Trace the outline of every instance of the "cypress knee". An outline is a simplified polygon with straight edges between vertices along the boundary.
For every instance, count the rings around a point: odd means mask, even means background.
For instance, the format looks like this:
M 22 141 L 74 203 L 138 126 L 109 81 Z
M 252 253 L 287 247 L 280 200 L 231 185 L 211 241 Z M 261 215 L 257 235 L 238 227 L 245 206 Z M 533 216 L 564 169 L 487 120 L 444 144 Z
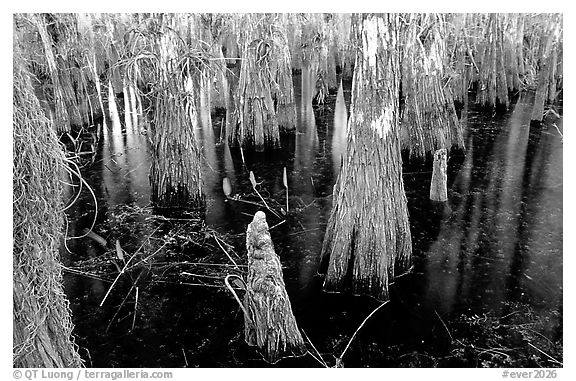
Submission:
M 248 274 L 246 292 L 244 300 L 245 308 L 249 316 L 245 316 L 245 340 L 249 345 L 258 347 L 265 360 L 273 364 L 285 356 L 300 356 L 306 353 L 305 345 L 296 323 L 285 287 L 279 257 L 276 255 L 269 231 L 264 212 L 258 211 L 255 215 L 247 230 L 246 242 L 248 253 Z
M 433 170 L 431 183 L 430 190 L 430 199 L 433 201 L 445 202 L 448 198 L 447 197 L 447 153 L 446 149 L 440 149 L 434 152 L 434 157 Z

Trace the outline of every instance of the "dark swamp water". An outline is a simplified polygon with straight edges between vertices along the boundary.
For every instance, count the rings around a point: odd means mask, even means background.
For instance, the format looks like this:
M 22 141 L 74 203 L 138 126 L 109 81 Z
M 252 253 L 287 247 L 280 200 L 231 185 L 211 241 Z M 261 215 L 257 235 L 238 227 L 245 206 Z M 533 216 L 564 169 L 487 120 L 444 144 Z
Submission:
M 558 366 L 562 359 L 563 258 L 562 253 L 562 140 L 552 121 L 562 131 L 562 120 L 548 121 L 542 126 L 530 126 L 531 96 L 521 96 L 507 113 L 492 115 L 475 108 L 468 111 L 465 152 L 452 152 L 449 161 L 449 202 L 442 209 L 428 200 L 431 163 L 405 159 L 403 166 L 413 242 L 414 269 L 391 285 L 391 301 L 366 322 L 343 359 L 346 367 L 483 366 Z M 283 265 L 284 277 L 296 319 L 330 367 L 341 353 L 354 331 L 379 302 L 369 297 L 322 293 L 322 277 L 317 274 L 320 250 L 332 202 L 331 195 L 343 150 L 347 108 L 332 93 L 324 108 L 298 107 L 298 130 L 296 136 L 282 138 L 282 149 L 270 154 L 245 154 L 247 171 L 239 154 L 219 142 L 221 117 L 203 115 L 197 132 L 203 148 L 207 227 L 226 236 L 240 257 L 245 257 L 244 232 L 257 206 L 226 200 L 222 190 L 222 178 L 229 177 L 233 192 L 255 202 L 247 172 L 253 170 L 262 195 L 285 206 L 282 170 L 287 167 L 291 209 L 286 222 L 271 230 L 272 238 Z M 117 272 L 108 259 L 111 277 L 65 272 L 65 285 L 72 309 L 77 344 L 88 367 L 266 367 L 257 352 L 244 343 L 242 313 L 220 278 L 210 283 L 218 287 L 197 286 L 198 282 L 161 281 L 157 271 L 140 270 L 121 277 L 100 307 Z M 84 168 L 82 174 L 95 193 L 98 213 L 94 231 L 108 241 L 106 249 L 90 238 L 70 239 L 62 250 L 64 265 L 77 269 L 90 262 L 115 257 L 114 243 L 116 239 L 130 255 L 150 236 L 152 227 L 167 234 L 183 226 L 176 220 L 151 225 L 147 215 L 129 213 L 149 205 L 150 193 L 148 177 L 150 157 L 145 127 L 123 128 L 114 109 L 100 138 L 94 163 Z M 68 212 L 68 236 L 81 235 L 93 222 L 95 202 L 86 189 Z M 316 367 L 320 364 L 310 356 L 284 359 L 274 365 L 282 367 Z M 207 254 L 203 248 L 183 243 L 188 263 Z M 300 75 L 295 77 L 297 100 L 301 99 L 303 88 Z M 350 100 L 350 83 L 343 83 L 346 106 Z M 197 273 L 192 265 L 182 264 L 179 272 Z M 229 263 L 213 240 L 221 264 Z M 177 253 L 155 261 L 179 261 Z M 281 221 L 267 212 L 270 227 Z M 133 284 L 139 285 L 137 302 Z

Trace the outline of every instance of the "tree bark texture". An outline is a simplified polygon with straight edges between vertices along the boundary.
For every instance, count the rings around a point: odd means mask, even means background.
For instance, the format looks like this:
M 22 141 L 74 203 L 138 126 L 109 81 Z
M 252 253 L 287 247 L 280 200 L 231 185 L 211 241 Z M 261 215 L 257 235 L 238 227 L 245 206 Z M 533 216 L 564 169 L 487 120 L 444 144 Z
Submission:
M 158 208 L 179 208 L 198 209 L 204 207 L 203 185 L 201 175 L 201 153 L 193 130 L 198 122 L 198 105 L 200 81 L 200 70 L 194 66 L 193 62 L 188 62 L 187 69 L 176 68 L 174 62 L 177 55 L 177 48 L 169 32 L 161 36 L 156 45 L 160 57 L 158 78 L 159 82 L 155 92 L 152 141 L 152 162 L 150 176 L 150 181 L 152 189 L 152 201 Z M 188 91 L 184 88 L 187 77 L 192 81 Z M 183 70 L 186 72 L 186 76 L 181 75 Z
M 444 85 L 446 51 L 444 23 L 443 16 L 436 14 L 416 14 L 409 17 L 410 24 L 403 34 L 404 38 L 404 48 L 402 60 L 402 90 L 405 100 L 401 128 L 405 130 L 402 136 L 408 137 L 402 141 L 402 147 L 410 151 L 411 156 L 424 157 L 427 153 L 443 148 L 449 149 L 453 146 L 463 147 L 462 128 L 457 117 L 451 87 Z
M 193 14 L 194 25 L 191 29 L 195 31 L 191 33 L 190 44 L 199 49 L 206 51 L 214 59 L 210 60 L 209 65 L 204 68 L 203 73 L 205 77 L 204 89 L 209 90 L 209 96 L 205 94 L 205 99 L 210 99 L 209 108 L 211 112 L 217 109 L 225 110 L 227 106 L 227 97 L 228 97 L 225 71 L 226 67 L 222 50 L 222 44 L 224 37 L 223 32 L 226 28 L 226 16 L 221 14 L 215 14 L 206 13 L 202 14 Z
M 239 122 L 239 111 L 236 107 L 239 102 L 238 88 L 240 71 L 240 65 L 239 61 L 228 60 L 226 73 L 226 77 L 228 96 L 228 104 L 226 110 L 226 134 L 229 146 L 240 146 L 240 135 L 241 130 L 238 128 Z
M 357 54 L 353 83 L 351 113 L 348 123 L 347 147 L 341 170 L 334 188 L 333 205 L 322 249 L 321 272 L 327 272 L 323 288 L 327 291 L 338 291 L 350 289 L 354 293 L 370 295 L 380 300 L 388 300 L 388 278 L 409 267 L 411 260 L 411 236 L 408 219 L 407 202 L 404 191 L 398 128 L 399 57 L 397 51 L 397 15 L 390 14 L 382 16 L 364 16 L 359 20 L 361 48 Z
M 54 121 L 56 132 L 60 134 L 70 131 L 71 121 L 68 112 L 68 104 L 60 80 L 60 75 L 57 64 L 55 50 L 52 43 L 52 38 L 48 32 L 47 29 L 46 23 L 42 15 L 33 15 L 32 17 L 42 41 L 44 49 L 44 54 L 46 58 L 46 62 L 50 75 L 52 87 L 52 98 L 55 108 L 55 119 Z
M 312 78 L 315 84 L 315 90 L 310 101 L 319 104 L 324 104 L 326 98 L 329 90 L 329 78 L 334 77 L 335 82 L 335 66 L 333 67 L 334 71 L 333 76 L 328 74 L 328 63 L 330 36 L 327 30 L 325 15 L 319 14 L 309 14 L 307 20 L 302 27 L 301 41 L 302 53 L 302 67 L 310 70 Z M 336 87 L 336 82 L 332 85 Z
M 245 316 L 245 340 L 249 345 L 258 347 L 265 360 L 273 364 L 285 356 L 298 356 L 306 354 L 306 347 L 296 323 L 284 283 L 280 260 L 276 253 L 268 230 L 268 226 L 264 212 L 260 211 L 255 214 L 252 222 L 248 226 L 246 237 L 246 242 L 248 253 L 248 272 L 246 292 L 244 299 L 245 308 L 249 316 Z
M 253 148 L 257 151 L 263 151 L 267 148 L 276 148 L 280 147 L 279 128 L 272 97 L 269 59 L 269 55 L 272 45 L 270 40 L 256 39 L 244 43 L 238 90 L 239 94 L 237 99 L 236 108 L 238 112 L 238 121 L 237 126 L 240 146 L 246 148 Z
M 546 101 L 550 99 L 549 92 L 551 82 L 555 82 L 554 73 L 556 64 L 553 52 L 557 47 L 560 34 L 560 23 L 557 19 L 550 23 L 547 29 L 547 33 L 543 33 L 541 40 L 541 54 L 539 62 L 539 66 L 537 86 L 533 109 L 531 117 L 531 121 L 541 122 L 544 116 L 544 108 Z
M 521 76 L 523 76 L 525 71 L 524 64 L 523 44 L 524 36 L 524 21 L 525 15 L 521 14 L 509 14 L 504 15 L 507 21 L 506 31 L 504 37 L 506 74 L 508 89 L 510 91 L 516 91 L 521 89 Z
M 506 63 L 505 61 L 504 32 L 503 18 L 497 14 L 493 13 L 488 15 L 488 19 L 484 33 L 483 42 L 480 49 L 477 62 L 480 70 L 477 97 L 477 103 L 484 106 L 495 107 L 499 104 L 508 108 L 509 104 Z
M 283 132 L 294 132 L 296 128 L 297 114 L 292 77 L 291 62 L 291 57 L 288 42 L 284 33 L 275 29 L 272 33 L 272 51 L 271 53 L 272 59 L 270 63 L 272 76 L 272 96 L 274 100 L 276 114 L 278 125 Z
M 15 159 L 13 165 L 13 219 L 14 223 L 13 242 L 13 366 L 27 368 L 52 367 L 80 367 L 82 363 L 72 336 L 73 327 L 68 301 L 64 293 L 63 282 L 59 260 L 59 248 L 63 225 L 63 212 L 61 172 L 65 167 L 64 156 L 61 152 L 56 134 L 49 120 L 45 116 L 31 84 L 29 72 L 23 67 L 25 60 L 19 58 L 15 47 L 14 64 L 13 109 L 13 151 Z

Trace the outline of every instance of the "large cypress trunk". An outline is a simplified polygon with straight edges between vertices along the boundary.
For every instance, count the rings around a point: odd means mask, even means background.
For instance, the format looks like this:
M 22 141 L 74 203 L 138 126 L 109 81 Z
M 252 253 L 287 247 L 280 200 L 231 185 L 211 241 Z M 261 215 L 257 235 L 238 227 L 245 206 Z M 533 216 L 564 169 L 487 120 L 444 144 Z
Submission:
M 150 176 L 152 191 L 152 201 L 158 208 L 183 208 L 198 209 L 204 207 L 201 173 L 201 153 L 193 131 L 198 121 L 197 113 L 201 72 L 196 57 L 189 56 L 190 52 L 185 54 L 177 44 L 180 39 L 164 27 L 164 33 L 158 37 L 155 45 L 159 59 L 158 66 L 158 85 L 154 92 L 155 97 L 152 140 L 152 162 Z M 188 90 L 185 87 L 186 80 L 189 84 Z M 175 66 L 178 61 L 180 66 Z
M 388 300 L 388 282 L 390 277 L 406 269 L 411 261 L 411 237 L 408 220 L 407 203 L 404 191 L 398 130 L 399 59 L 397 45 L 397 30 L 398 16 L 390 14 L 382 16 L 362 16 L 360 31 L 361 48 L 357 54 L 353 83 L 351 113 L 348 128 L 347 148 L 340 173 L 334 188 L 334 200 L 322 250 L 321 272 L 327 271 L 324 287 L 325 291 L 337 291 L 350 289 L 355 293 L 365 293 L 381 300 Z
M 45 116 L 32 86 L 28 72 L 23 65 L 25 61 L 15 50 L 14 60 L 13 107 L 13 151 L 15 160 L 13 166 L 13 218 L 14 224 L 13 267 L 13 363 L 15 367 L 33 368 L 44 367 L 77 367 L 82 365 L 72 338 L 73 327 L 68 302 L 64 293 L 58 254 L 63 225 L 62 183 L 60 179 L 60 172 L 64 167 L 64 157 L 59 148 L 58 140 L 50 122 Z

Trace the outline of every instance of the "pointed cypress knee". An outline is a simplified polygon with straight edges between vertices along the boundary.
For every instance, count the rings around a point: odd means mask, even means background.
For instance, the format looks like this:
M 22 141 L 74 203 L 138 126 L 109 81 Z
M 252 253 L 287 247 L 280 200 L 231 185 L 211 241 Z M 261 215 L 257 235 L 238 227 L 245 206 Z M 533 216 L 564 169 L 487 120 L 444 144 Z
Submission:
M 246 242 L 248 253 L 248 273 L 246 291 L 244 302 L 245 308 L 249 316 L 245 316 L 245 341 L 252 346 L 257 346 L 266 361 L 274 363 L 286 356 L 298 356 L 306 354 L 306 347 L 296 323 L 285 287 L 279 257 L 276 255 L 269 231 L 264 212 L 258 211 L 255 215 L 247 230 Z
M 447 152 L 445 148 L 435 151 L 434 155 L 433 170 L 430 189 L 430 200 L 435 201 L 444 202 L 448 200 L 447 195 Z

